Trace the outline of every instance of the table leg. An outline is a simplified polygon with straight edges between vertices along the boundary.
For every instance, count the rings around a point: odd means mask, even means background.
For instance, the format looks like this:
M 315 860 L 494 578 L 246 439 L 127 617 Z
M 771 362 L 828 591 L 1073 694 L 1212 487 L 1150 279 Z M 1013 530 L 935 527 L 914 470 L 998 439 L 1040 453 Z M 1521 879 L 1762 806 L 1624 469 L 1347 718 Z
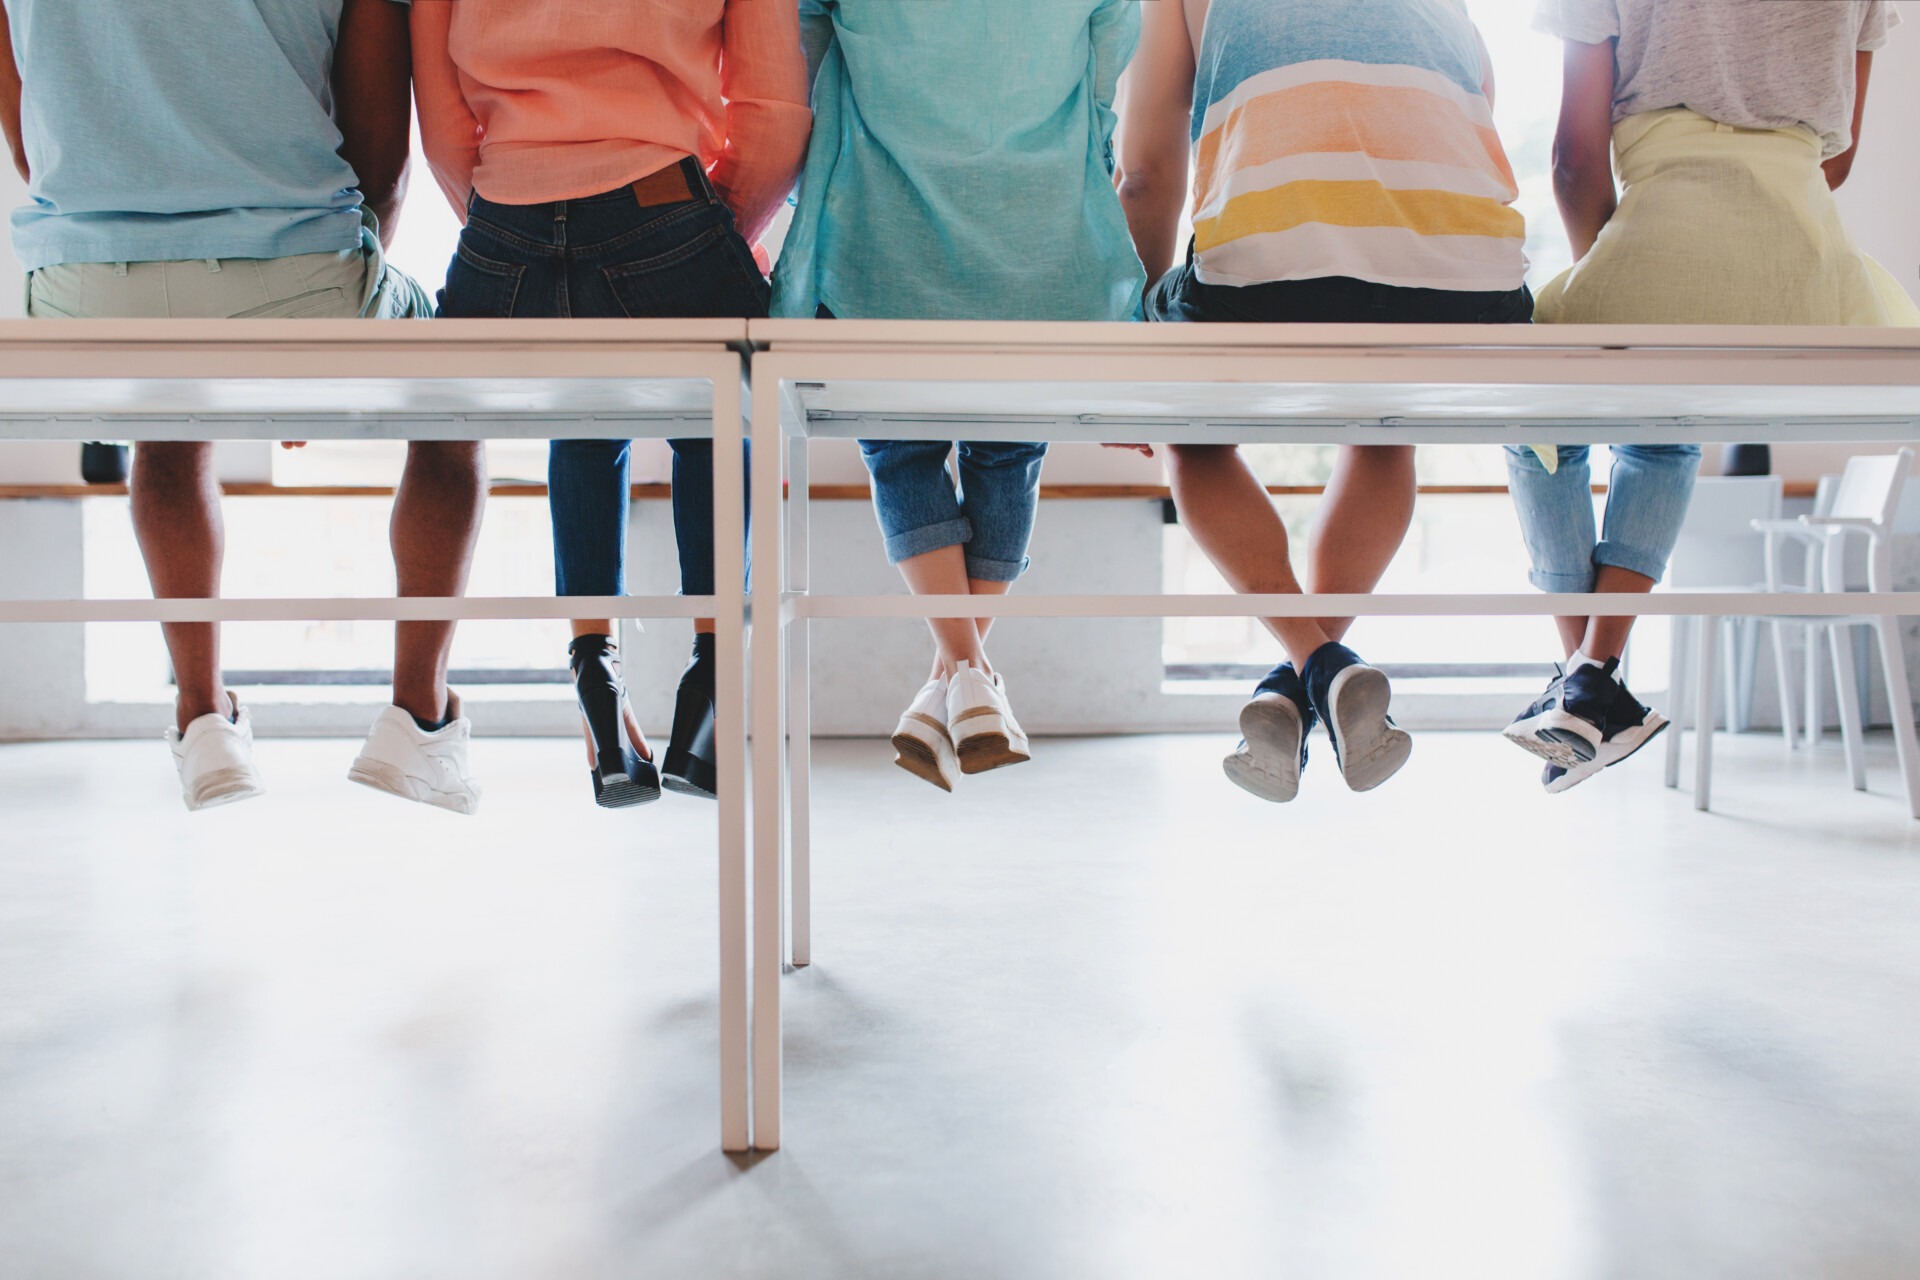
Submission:
M 716 631 L 716 760 L 718 793 L 721 1099 L 722 1149 L 745 1152 L 750 1144 L 747 833 L 747 816 L 744 555 L 744 531 L 733 507 L 743 496 L 741 372 L 737 359 L 729 358 L 716 364 L 713 405 Z
M 780 604 L 789 579 L 783 523 L 781 388 L 774 357 L 756 359 L 753 376 L 754 630 L 752 644 L 753 837 L 752 1056 L 753 1146 L 770 1151 L 780 1146 L 782 1079 L 781 979 L 784 953 L 783 744 L 782 654 L 784 633 Z
M 802 616 L 790 624 L 788 643 L 788 781 L 789 799 L 788 818 L 790 915 L 788 920 L 789 960 L 795 968 L 810 965 L 811 888 L 810 883 L 811 717 L 810 674 L 811 621 Z M 790 577 L 796 595 L 810 590 L 810 534 L 811 530 L 809 444 L 804 436 L 795 436 L 790 443 L 788 469 L 790 492 L 788 500 Z
M 1712 769 L 1712 753 L 1716 724 L 1717 662 L 1720 643 L 1719 618 L 1702 617 L 1695 621 L 1697 650 L 1695 727 L 1696 749 L 1695 809 L 1703 812 L 1709 810 Z

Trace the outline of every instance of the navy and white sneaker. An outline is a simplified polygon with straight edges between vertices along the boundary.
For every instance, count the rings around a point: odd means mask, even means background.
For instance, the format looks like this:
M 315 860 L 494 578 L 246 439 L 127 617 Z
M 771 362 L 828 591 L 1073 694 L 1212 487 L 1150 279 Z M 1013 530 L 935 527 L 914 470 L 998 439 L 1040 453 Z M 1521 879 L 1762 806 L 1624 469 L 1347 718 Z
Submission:
M 1411 754 L 1411 738 L 1387 715 L 1392 692 L 1385 674 L 1365 664 L 1356 653 L 1342 645 L 1329 642 L 1312 655 L 1303 674 L 1311 705 L 1327 726 L 1341 772 L 1351 791 L 1366 792 L 1384 783 L 1405 765 Z
M 1304 684 L 1290 662 L 1278 666 L 1257 686 L 1254 698 L 1244 706 L 1238 718 L 1243 741 L 1222 763 L 1227 777 L 1245 791 L 1269 802 L 1286 803 L 1297 797 L 1300 775 L 1308 760 L 1307 738 L 1317 720 Z
M 1559 794 L 1571 789 L 1600 772 L 1604 767 L 1596 759 L 1569 769 L 1550 763 L 1543 767 L 1541 783 L 1547 794 Z
M 1546 781 L 1549 790 L 1567 790 L 1600 770 L 1629 758 L 1668 725 L 1665 718 L 1633 697 L 1616 677 L 1618 658 L 1599 666 L 1585 665 L 1570 674 L 1560 673 L 1549 685 L 1546 691 L 1504 730 L 1504 737 L 1566 772 L 1565 776 Z

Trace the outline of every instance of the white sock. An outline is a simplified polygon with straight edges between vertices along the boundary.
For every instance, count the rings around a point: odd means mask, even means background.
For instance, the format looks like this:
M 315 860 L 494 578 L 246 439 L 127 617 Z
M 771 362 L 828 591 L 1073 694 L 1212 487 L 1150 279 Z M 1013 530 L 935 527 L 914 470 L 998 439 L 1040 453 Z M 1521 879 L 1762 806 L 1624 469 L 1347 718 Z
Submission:
M 1583 667 L 1604 667 L 1605 663 L 1588 655 L 1583 651 L 1576 651 L 1567 661 L 1565 669 L 1569 676 Z

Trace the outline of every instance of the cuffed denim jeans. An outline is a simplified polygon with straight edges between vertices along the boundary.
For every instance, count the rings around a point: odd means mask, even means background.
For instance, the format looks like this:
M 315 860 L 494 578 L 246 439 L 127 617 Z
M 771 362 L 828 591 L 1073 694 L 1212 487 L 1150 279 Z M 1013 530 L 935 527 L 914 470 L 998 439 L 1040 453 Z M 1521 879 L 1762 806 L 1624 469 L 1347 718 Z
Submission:
M 454 318 L 764 318 L 771 291 L 728 212 L 697 163 L 681 161 L 691 200 L 643 206 L 629 186 L 587 198 L 524 206 L 500 205 L 475 196 L 442 292 L 439 315 Z M 556 440 L 550 449 L 549 478 L 558 595 L 624 595 L 630 448 L 625 440 Z M 673 451 L 672 500 L 683 595 L 708 595 L 714 591 L 713 443 L 705 439 L 670 440 Z
M 1559 468 L 1550 475 L 1531 448 L 1509 445 L 1507 455 L 1511 491 L 1532 565 L 1531 582 L 1544 592 L 1591 593 L 1600 567 L 1613 566 L 1659 581 L 1664 575 L 1686 514 L 1702 453 L 1697 445 L 1615 445 L 1603 530 L 1596 528 L 1587 446 L 1559 446 Z
M 873 480 L 873 500 L 891 564 L 950 546 L 963 546 L 970 579 L 1013 583 L 1028 566 L 1027 552 L 1036 519 L 1040 477 L 1047 447 L 1044 443 L 964 442 L 958 443 L 958 489 L 947 463 L 956 446 L 951 442 L 861 440 L 860 448 Z

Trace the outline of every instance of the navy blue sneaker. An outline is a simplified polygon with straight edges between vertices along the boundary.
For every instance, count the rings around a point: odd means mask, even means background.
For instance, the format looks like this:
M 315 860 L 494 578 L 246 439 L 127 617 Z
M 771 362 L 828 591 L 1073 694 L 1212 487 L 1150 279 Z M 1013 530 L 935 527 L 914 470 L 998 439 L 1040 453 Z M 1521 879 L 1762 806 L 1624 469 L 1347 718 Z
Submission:
M 1387 715 L 1392 691 L 1384 673 L 1365 664 L 1350 648 L 1331 642 L 1313 653 L 1303 674 L 1311 705 L 1326 723 L 1340 769 L 1350 790 L 1366 792 L 1384 783 L 1405 765 L 1411 754 L 1411 738 Z
M 1255 696 L 1239 713 L 1242 742 L 1222 763 L 1227 777 L 1244 790 L 1269 802 L 1284 803 L 1297 797 L 1300 775 L 1308 760 L 1307 738 L 1317 720 L 1303 681 L 1289 662 L 1276 667 L 1256 688 Z
M 1604 768 L 1625 760 L 1664 730 L 1668 722 L 1659 713 L 1640 703 L 1616 677 L 1618 658 L 1598 667 L 1586 665 L 1571 673 L 1558 675 L 1543 693 L 1503 732 L 1507 739 L 1565 771 L 1571 780 L 1552 790 L 1565 790 Z

